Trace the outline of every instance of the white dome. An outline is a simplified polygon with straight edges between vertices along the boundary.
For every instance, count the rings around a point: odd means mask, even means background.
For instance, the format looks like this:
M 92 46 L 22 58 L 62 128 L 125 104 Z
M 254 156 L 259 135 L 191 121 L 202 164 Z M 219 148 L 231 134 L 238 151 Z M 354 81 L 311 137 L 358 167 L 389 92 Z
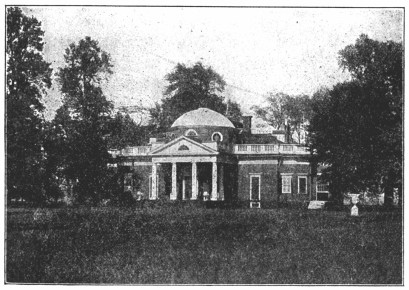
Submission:
M 171 127 L 178 127 L 205 126 L 226 127 L 235 128 L 231 121 L 221 114 L 210 109 L 206 108 L 200 108 L 195 110 L 187 112 L 181 116 L 173 123 Z

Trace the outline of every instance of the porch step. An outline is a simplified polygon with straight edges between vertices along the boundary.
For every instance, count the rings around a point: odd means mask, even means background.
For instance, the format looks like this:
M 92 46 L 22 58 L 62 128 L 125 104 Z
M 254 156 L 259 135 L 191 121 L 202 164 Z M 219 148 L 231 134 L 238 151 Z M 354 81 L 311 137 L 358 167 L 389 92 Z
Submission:
M 325 203 L 328 201 L 320 201 L 314 200 L 316 201 L 310 201 L 308 207 L 308 209 L 323 209 L 325 205 Z

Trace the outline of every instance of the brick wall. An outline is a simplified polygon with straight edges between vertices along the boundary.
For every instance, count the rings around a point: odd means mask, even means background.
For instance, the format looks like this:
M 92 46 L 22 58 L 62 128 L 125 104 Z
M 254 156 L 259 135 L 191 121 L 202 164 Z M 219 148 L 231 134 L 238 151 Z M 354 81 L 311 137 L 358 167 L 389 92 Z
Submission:
M 251 174 L 259 174 L 261 178 L 260 193 L 260 198 L 261 202 L 293 201 L 300 201 L 298 202 L 308 201 L 313 195 L 315 198 L 315 182 L 311 183 L 310 170 L 310 166 L 307 164 L 285 164 L 286 162 L 279 167 L 275 164 L 256 164 L 257 160 L 253 160 L 253 164 L 238 164 L 238 201 L 248 201 L 250 198 L 250 178 Z M 282 193 L 281 180 L 281 175 L 291 176 L 291 193 Z M 306 194 L 299 194 L 298 191 L 299 183 L 298 177 L 306 177 Z
M 248 201 L 250 198 L 250 174 L 260 174 L 260 201 L 272 201 L 277 199 L 277 164 L 238 164 L 238 199 Z

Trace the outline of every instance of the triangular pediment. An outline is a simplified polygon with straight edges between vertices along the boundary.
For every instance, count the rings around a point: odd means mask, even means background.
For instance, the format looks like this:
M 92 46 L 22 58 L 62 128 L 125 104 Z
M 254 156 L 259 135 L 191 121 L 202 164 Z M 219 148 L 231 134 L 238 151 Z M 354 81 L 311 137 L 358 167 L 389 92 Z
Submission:
M 151 151 L 148 155 L 164 155 L 173 156 L 194 155 L 214 155 L 218 153 L 217 151 L 207 146 L 190 139 L 184 136 L 182 136 L 163 145 Z

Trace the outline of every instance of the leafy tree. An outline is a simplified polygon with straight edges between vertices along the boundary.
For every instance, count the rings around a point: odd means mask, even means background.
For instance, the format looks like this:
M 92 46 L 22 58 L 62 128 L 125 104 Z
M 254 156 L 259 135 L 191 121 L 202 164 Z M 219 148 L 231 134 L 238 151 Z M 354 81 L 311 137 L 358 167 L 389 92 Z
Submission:
M 68 180 L 72 181 L 75 186 L 75 192 L 78 202 L 89 201 L 96 203 L 103 199 L 104 185 L 104 177 L 108 174 L 107 165 L 109 159 L 106 136 L 109 132 L 108 124 L 113 106 L 106 98 L 101 89 L 101 85 L 112 72 L 112 66 L 109 54 L 101 50 L 97 41 L 93 40 L 89 37 L 78 41 L 78 44 L 73 43 L 66 49 L 64 57 L 66 63 L 65 67 L 59 69 L 58 79 L 63 97 L 63 106 L 58 110 L 54 121 L 63 141 L 64 155 L 62 159 L 64 168 L 63 173 Z
M 361 35 L 354 45 L 350 45 L 340 51 L 340 65 L 351 73 L 354 80 L 336 85 L 332 90 L 324 91 L 315 94 L 313 98 L 313 114 L 310 127 L 310 147 L 317 155 L 318 161 L 326 163 L 328 167 L 324 174 L 338 194 L 349 191 L 358 192 L 367 190 L 375 192 L 381 188 L 385 189 L 386 201 L 390 201 L 393 187 L 399 188 L 401 193 L 402 171 L 402 45 L 391 41 L 381 42 L 369 39 L 366 35 Z
M 277 94 L 270 93 L 266 98 L 266 102 L 268 105 L 263 107 L 259 106 L 253 106 L 252 109 L 258 117 L 265 121 L 269 124 L 273 126 L 274 128 L 281 129 L 282 126 L 284 126 L 286 119 L 285 104 L 290 95 L 282 93 L 275 93 Z
M 258 117 L 265 121 L 270 125 L 277 129 L 282 129 L 289 130 L 291 136 L 296 134 L 298 142 L 300 143 L 302 138 L 301 137 L 302 133 L 306 131 L 305 127 L 311 115 L 311 110 L 310 99 L 307 95 L 297 96 L 292 96 L 282 93 L 278 93 L 274 94 L 270 93 L 266 98 L 267 106 L 253 106 L 252 109 Z
M 242 114 L 240 105 L 236 102 L 230 99 L 228 99 L 226 103 L 226 110 L 225 115 L 233 124 L 237 124 L 241 122 L 242 118 Z
M 44 45 L 43 38 L 44 32 L 41 28 L 41 23 L 36 18 L 26 16 L 20 8 L 11 7 L 7 9 L 6 50 L 7 73 L 6 96 L 6 110 L 7 166 L 7 186 L 8 198 L 23 198 L 30 201 L 39 201 L 44 197 L 41 183 L 43 170 L 42 165 L 42 131 L 44 120 L 42 113 L 44 109 L 42 98 L 46 93 L 46 89 L 51 87 L 51 76 L 52 70 L 43 57 L 43 49 Z
M 198 62 L 195 65 L 188 67 L 182 64 L 177 64 L 174 70 L 165 77 L 169 84 L 165 90 L 163 99 L 161 103 L 156 103 L 154 108 L 150 109 L 151 119 L 151 123 L 157 126 L 158 131 L 163 131 L 168 127 L 181 115 L 189 111 L 202 107 L 209 108 L 222 114 L 226 115 L 227 106 L 222 95 L 226 84 L 222 77 L 210 67 L 204 67 L 202 63 Z M 230 108 L 232 108 L 231 113 L 235 108 L 235 113 L 230 117 L 237 118 L 237 107 L 231 100 Z
M 123 114 L 118 112 L 115 116 L 110 123 L 110 135 L 108 139 L 108 147 L 111 148 L 121 149 L 127 146 L 136 146 L 145 144 L 147 142 L 149 133 L 153 128 L 150 126 L 141 126 L 141 124 L 137 124 L 128 114 L 123 115 Z
M 302 95 L 300 96 L 291 96 L 286 99 L 286 103 L 284 105 L 284 109 L 291 134 L 291 136 L 296 135 L 296 140 L 301 143 L 303 133 L 306 133 L 306 127 L 311 116 L 311 101 L 308 95 Z

